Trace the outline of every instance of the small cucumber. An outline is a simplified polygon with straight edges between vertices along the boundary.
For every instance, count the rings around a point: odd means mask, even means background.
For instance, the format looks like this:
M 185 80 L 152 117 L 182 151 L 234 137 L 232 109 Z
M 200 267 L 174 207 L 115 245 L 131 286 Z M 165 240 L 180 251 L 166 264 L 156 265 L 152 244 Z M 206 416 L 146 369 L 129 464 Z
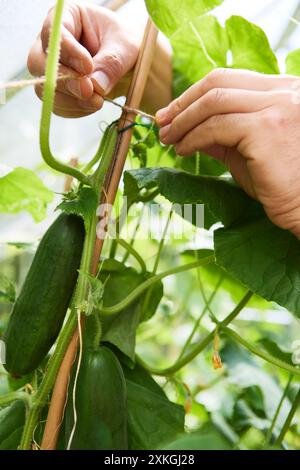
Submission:
M 111 450 L 115 449 L 124 450 L 128 449 L 127 428 L 127 403 L 126 384 L 122 368 L 117 358 L 108 348 L 100 346 L 98 349 L 90 348 L 84 350 L 76 388 L 76 400 L 77 420 L 76 427 L 71 446 L 72 450 Z M 74 372 L 70 387 L 65 419 L 65 442 L 68 443 L 74 423 L 72 390 L 74 385 Z
M 82 253 L 85 232 L 83 219 L 75 215 L 69 215 L 62 213 L 46 232 L 40 243 L 18 298 L 13 307 L 12 313 L 4 337 L 6 348 L 6 368 L 13 376 L 22 376 L 36 369 L 44 358 L 54 343 L 60 331 L 77 279 Z

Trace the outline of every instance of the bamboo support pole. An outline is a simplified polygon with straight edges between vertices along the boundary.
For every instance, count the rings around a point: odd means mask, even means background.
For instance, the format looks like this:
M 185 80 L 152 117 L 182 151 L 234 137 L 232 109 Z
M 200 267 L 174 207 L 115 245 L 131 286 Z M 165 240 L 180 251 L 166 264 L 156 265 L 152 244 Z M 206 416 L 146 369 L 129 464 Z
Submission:
M 63 420 L 63 415 L 66 401 L 68 385 L 72 366 L 76 358 L 78 345 L 78 330 L 76 329 L 60 368 L 53 391 L 46 424 L 41 446 L 41 450 L 54 450 L 56 446 L 61 424 Z M 134 72 L 130 88 L 127 97 L 126 105 L 132 108 L 139 107 L 145 88 L 154 54 L 158 32 L 151 20 L 149 18 L 146 28 L 137 63 Z M 129 130 L 123 133 L 120 133 L 111 167 L 105 182 L 106 203 L 113 205 L 121 177 L 129 147 L 133 131 Z M 96 276 L 99 261 L 103 245 L 103 240 L 97 238 L 95 233 L 95 243 L 93 259 L 91 269 L 91 273 Z M 128 119 L 133 116 L 125 110 L 120 120 L 120 128 L 124 127 L 132 121 Z M 84 319 L 82 318 L 82 326 Z

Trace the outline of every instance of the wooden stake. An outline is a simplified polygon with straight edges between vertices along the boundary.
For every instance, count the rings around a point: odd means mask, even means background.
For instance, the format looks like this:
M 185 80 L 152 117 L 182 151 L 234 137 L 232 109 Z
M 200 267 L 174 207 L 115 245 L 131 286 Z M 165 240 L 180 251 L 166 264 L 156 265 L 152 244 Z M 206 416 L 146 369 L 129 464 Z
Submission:
M 63 417 L 67 394 L 68 384 L 72 366 L 76 358 L 78 345 L 78 331 L 76 330 L 70 343 L 64 359 L 61 365 L 53 391 L 43 438 L 41 446 L 41 450 L 55 450 Z M 152 62 L 156 44 L 158 32 L 151 20 L 149 18 L 145 31 L 143 42 L 140 50 L 140 54 L 136 65 L 127 98 L 126 105 L 132 108 L 139 108 L 144 91 Z M 106 203 L 113 205 L 121 177 L 129 147 L 133 131 L 129 130 L 120 134 L 117 144 L 113 162 L 106 178 L 104 194 Z M 93 275 L 97 274 L 98 265 L 104 241 L 96 238 L 91 271 Z M 124 127 L 132 121 L 132 115 L 125 111 L 120 120 L 120 128 Z M 82 327 L 84 322 L 84 318 L 82 318 Z

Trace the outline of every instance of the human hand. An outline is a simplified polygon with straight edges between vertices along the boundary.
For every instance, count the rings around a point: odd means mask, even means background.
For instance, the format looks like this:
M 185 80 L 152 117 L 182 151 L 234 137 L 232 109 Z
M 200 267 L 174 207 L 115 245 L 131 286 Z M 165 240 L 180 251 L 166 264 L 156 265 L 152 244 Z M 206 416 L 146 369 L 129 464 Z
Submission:
M 54 112 L 62 117 L 80 117 L 88 115 L 100 109 L 104 103 L 101 95 L 107 95 L 135 64 L 138 54 L 140 40 L 138 31 L 134 31 L 123 23 L 117 15 L 107 9 L 91 4 L 82 4 L 75 2 L 68 2 L 65 8 L 62 25 L 61 62 L 59 73 L 65 75 L 71 75 L 75 78 L 58 81 Z M 54 12 L 52 7 L 45 20 L 42 29 L 30 52 L 28 59 L 28 69 L 35 76 L 44 76 L 47 55 L 46 54 Z M 35 88 L 37 94 L 41 99 L 43 92 L 43 86 L 38 84 Z
M 262 203 L 267 215 L 275 224 L 284 229 L 288 229 L 300 239 L 300 84 L 298 77 L 265 75 L 247 71 L 226 69 L 217 69 L 189 89 L 167 107 L 157 112 L 157 122 L 161 126 L 160 135 L 162 142 L 168 145 L 175 144 L 178 155 L 187 156 L 201 150 L 221 161 L 227 166 L 235 180 L 248 194 Z

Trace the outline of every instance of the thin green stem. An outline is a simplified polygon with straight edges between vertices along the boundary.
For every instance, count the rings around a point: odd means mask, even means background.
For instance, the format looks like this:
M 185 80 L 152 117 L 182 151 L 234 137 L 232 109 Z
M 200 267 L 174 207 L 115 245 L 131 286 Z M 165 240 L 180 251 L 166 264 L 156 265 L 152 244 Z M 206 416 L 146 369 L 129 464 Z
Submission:
M 164 246 L 165 240 L 169 226 L 173 213 L 171 209 L 170 211 L 167 218 L 167 219 L 163 232 L 159 245 L 157 253 L 155 258 L 154 265 L 152 270 L 152 274 L 155 275 L 157 271 L 162 251 Z M 150 288 L 147 292 L 143 301 L 143 311 L 147 311 L 150 299 L 151 299 L 152 293 L 152 288 Z
M 17 391 L 13 392 L 10 392 L 1 396 L 0 397 L 0 407 L 4 407 L 17 400 L 21 400 L 25 401 L 29 403 L 31 398 L 31 397 L 28 393 L 21 391 Z
M 84 184 L 90 185 L 89 178 L 80 171 L 75 168 L 71 167 L 60 162 L 53 156 L 50 146 L 50 130 L 53 106 L 54 104 L 55 92 L 57 80 L 60 49 L 61 25 L 64 6 L 64 0 L 57 0 L 52 28 L 49 41 L 49 50 L 46 67 L 46 81 L 44 87 L 43 101 L 40 128 L 40 147 L 43 158 L 46 164 L 58 172 L 72 176 Z
M 157 369 L 152 367 L 145 363 L 142 359 L 138 357 L 137 361 L 153 375 L 164 376 L 168 376 L 172 375 L 177 372 L 182 368 L 189 363 L 210 344 L 213 340 L 216 333 L 221 327 L 225 327 L 233 321 L 243 309 L 247 304 L 251 298 L 253 294 L 250 290 L 245 295 L 230 314 L 221 322 L 217 325 L 215 329 L 210 333 L 196 346 L 185 356 L 181 359 L 176 361 L 174 365 L 165 369 Z
M 201 314 L 195 323 L 193 329 L 190 334 L 186 342 L 183 347 L 181 352 L 179 356 L 179 359 L 181 359 L 190 345 L 196 333 L 205 314 L 209 308 L 210 305 L 214 299 L 223 280 L 223 275 L 221 275 L 216 286 L 214 290 L 210 296 L 209 299 L 204 298 L 205 302 L 206 302 Z
M 171 209 L 170 211 L 167 218 L 167 219 L 163 232 L 159 245 L 159 247 L 156 256 L 152 272 L 152 274 L 156 274 L 158 267 L 162 251 L 164 246 L 165 240 L 169 226 L 173 213 L 173 212 Z
M 146 264 L 140 254 L 135 250 L 133 246 L 128 243 L 124 240 L 120 238 L 117 238 L 116 241 L 117 243 L 125 249 L 126 249 L 127 253 L 133 256 L 139 264 L 141 268 L 142 273 L 146 272 L 147 270 Z
M 287 383 L 285 388 L 278 405 L 274 416 L 270 427 L 267 433 L 266 438 L 266 443 L 267 445 L 271 444 L 271 441 L 274 429 L 280 412 L 285 399 L 287 395 L 292 381 L 294 377 L 293 374 L 290 374 L 289 379 Z
M 299 389 L 290 411 L 288 415 L 280 433 L 277 439 L 276 438 L 275 446 L 278 447 L 281 445 L 283 440 L 284 440 L 285 436 L 291 425 L 293 419 L 300 405 L 300 389 Z
M 129 242 L 129 244 L 132 248 L 133 247 L 135 240 L 136 234 L 139 228 L 143 217 L 144 211 L 144 206 L 143 206 L 135 227 L 133 234 Z M 122 260 L 122 263 L 125 264 L 131 252 L 127 251 L 124 256 Z
M 223 333 L 230 337 L 234 340 L 239 343 L 254 354 L 268 362 L 276 366 L 289 372 L 294 375 L 300 376 L 300 370 L 293 366 L 263 351 L 247 341 L 235 332 L 229 328 L 221 325 L 220 324 L 219 328 Z
M 196 268 L 200 266 L 204 266 L 210 264 L 214 262 L 214 256 L 209 256 L 211 257 L 204 258 L 198 261 L 182 266 L 175 267 L 154 276 L 153 276 L 141 284 L 126 297 L 121 301 L 115 305 L 110 307 L 102 307 L 99 311 L 102 316 L 109 316 L 117 313 L 121 311 L 129 305 L 141 295 L 146 290 L 157 282 L 166 277 L 183 272 Z

